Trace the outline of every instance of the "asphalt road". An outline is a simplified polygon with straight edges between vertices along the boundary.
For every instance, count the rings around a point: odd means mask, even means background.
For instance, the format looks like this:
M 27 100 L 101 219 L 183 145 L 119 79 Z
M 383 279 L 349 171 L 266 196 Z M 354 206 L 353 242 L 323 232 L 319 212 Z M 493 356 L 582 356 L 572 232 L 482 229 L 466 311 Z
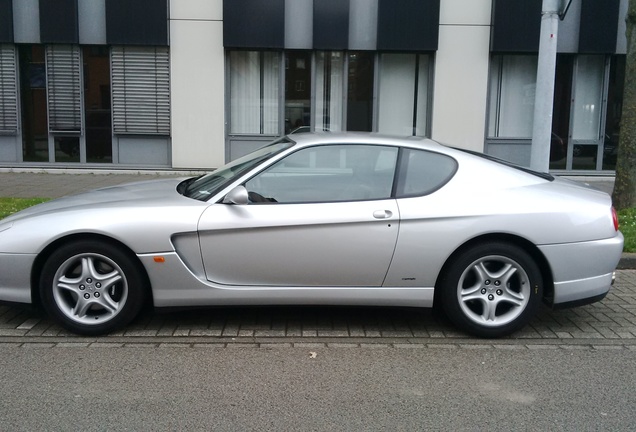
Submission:
M 264 430 L 286 431 L 419 430 L 630 430 L 636 425 L 636 396 L 633 390 L 636 383 L 636 351 L 629 349 L 595 349 L 576 347 L 570 350 L 480 349 L 310 348 L 183 348 L 139 347 L 117 348 L 20 347 L 0 344 L 0 429 L 5 430 L 229 430 L 233 431 Z

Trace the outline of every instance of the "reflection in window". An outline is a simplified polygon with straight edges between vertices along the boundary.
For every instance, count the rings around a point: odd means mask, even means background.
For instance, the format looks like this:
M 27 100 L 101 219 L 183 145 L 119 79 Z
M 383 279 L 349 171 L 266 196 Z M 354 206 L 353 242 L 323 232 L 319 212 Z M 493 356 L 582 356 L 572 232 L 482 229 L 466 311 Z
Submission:
M 574 96 L 572 138 L 576 140 L 599 140 L 602 107 L 603 91 L 603 84 L 605 72 L 605 61 L 604 56 L 583 55 L 577 57 L 576 66 L 576 84 L 574 88 Z
M 285 133 L 309 131 L 310 122 L 311 100 L 311 52 L 307 51 L 291 51 L 286 53 L 285 64 Z
M 370 52 L 359 51 L 348 53 L 348 83 L 347 106 L 347 130 L 352 131 L 372 131 L 373 113 L 374 64 L 374 54 Z
M 390 198 L 396 164 L 398 149 L 393 147 L 358 145 L 342 145 L 338 146 L 321 146 L 303 149 L 288 156 L 245 184 L 252 203 L 295 203 L 348 201 L 385 199 Z
M 490 106 L 488 136 L 492 138 L 498 137 L 507 138 L 528 139 L 532 137 L 532 131 L 534 112 L 534 104 L 536 87 L 537 55 L 507 55 L 505 56 L 494 56 L 491 70 L 490 83 Z
M 20 84 L 23 151 L 23 160 L 33 162 L 49 160 L 48 141 L 48 128 L 46 82 L 45 54 L 43 45 L 19 45 Z
M 427 136 L 429 64 L 429 56 L 413 54 L 382 54 L 380 59 L 379 72 L 379 100 L 378 131 L 389 134 Z
M 316 53 L 316 96 L 315 123 L 315 129 L 319 131 L 338 131 L 342 130 L 342 119 L 344 67 L 344 54 L 340 52 L 321 51 Z
M 111 92 L 110 79 L 110 61 L 108 48 L 100 46 L 83 47 L 84 75 L 84 105 L 85 123 L 86 157 L 87 162 L 100 163 L 112 162 Z
M 275 135 L 279 134 L 279 88 L 280 54 L 276 52 L 250 51 L 231 51 L 230 56 L 230 105 L 231 125 L 230 132 L 234 134 L 254 134 Z

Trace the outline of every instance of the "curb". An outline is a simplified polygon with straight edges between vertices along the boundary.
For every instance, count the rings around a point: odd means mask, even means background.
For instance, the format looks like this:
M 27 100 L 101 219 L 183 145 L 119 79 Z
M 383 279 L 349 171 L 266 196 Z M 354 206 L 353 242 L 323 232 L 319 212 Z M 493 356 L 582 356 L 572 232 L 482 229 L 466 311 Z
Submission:
M 636 269 L 636 253 L 623 253 L 618 265 L 617 268 L 622 270 L 625 269 Z

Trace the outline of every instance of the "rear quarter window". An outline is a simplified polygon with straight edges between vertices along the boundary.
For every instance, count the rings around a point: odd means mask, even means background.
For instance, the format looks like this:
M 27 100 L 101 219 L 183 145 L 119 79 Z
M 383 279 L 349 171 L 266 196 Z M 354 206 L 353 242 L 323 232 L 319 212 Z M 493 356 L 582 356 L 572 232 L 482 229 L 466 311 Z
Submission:
M 449 156 L 433 152 L 414 149 L 404 149 L 400 158 L 396 193 L 396 197 L 400 198 L 421 196 L 433 193 L 447 183 L 453 176 L 457 170 L 457 162 Z

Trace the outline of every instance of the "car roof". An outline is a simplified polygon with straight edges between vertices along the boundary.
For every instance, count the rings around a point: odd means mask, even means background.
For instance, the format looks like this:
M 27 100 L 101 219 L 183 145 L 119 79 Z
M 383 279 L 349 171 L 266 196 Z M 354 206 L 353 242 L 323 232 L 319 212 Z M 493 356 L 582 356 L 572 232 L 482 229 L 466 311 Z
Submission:
M 399 136 L 368 132 L 311 132 L 309 133 L 304 133 L 289 135 L 286 138 L 294 142 L 299 146 L 307 146 L 319 144 L 358 144 L 381 145 L 393 145 L 432 149 L 434 148 L 439 149 L 442 145 L 428 138 L 413 136 Z

